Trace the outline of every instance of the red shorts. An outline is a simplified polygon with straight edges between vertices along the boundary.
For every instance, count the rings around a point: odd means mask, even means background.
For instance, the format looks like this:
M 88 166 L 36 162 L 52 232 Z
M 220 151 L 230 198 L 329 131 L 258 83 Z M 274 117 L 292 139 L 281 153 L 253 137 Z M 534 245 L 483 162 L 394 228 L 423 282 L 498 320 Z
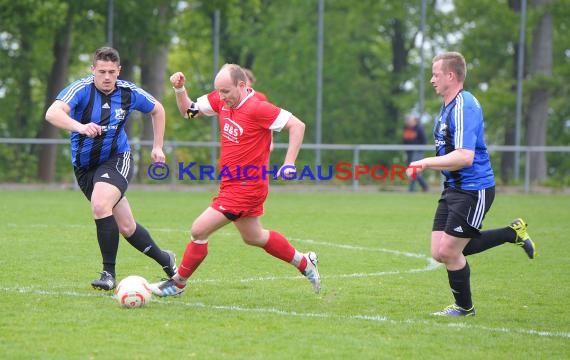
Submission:
M 218 195 L 214 197 L 210 206 L 224 214 L 229 219 L 234 221 L 241 217 L 257 217 L 263 215 L 264 210 L 263 205 L 267 197 L 268 191 L 268 185 L 264 182 L 232 182 L 226 183 L 222 182 Z

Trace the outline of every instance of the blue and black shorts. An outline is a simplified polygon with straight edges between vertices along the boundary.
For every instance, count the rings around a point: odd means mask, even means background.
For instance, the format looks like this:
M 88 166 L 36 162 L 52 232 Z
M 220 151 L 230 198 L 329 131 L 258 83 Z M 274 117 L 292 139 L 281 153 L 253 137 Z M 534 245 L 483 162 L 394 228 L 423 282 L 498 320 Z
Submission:
M 448 187 L 443 191 L 435 213 L 432 231 L 443 231 L 452 236 L 460 238 L 472 238 L 480 236 L 480 231 L 484 217 L 489 210 L 493 202 L 495 195 L 495 186 L 480 190 L 464 190 Z
M 91 200 L 91 196 L 96 182 L 105 182 L 115 186 L 120 190 L 123 197 L 133 176 L 133 158 L 131 152 L 126 152 L 112 156 L 104 163 L 88 168 L 75 167 L 74 170 L 78 185 L 88 200 Z

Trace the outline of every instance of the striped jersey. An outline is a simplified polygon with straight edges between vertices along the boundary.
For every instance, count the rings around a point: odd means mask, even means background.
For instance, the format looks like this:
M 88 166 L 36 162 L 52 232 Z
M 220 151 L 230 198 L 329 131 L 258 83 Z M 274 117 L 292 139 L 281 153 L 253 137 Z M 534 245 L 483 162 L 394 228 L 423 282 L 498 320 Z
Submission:
M 461 90 L 457 95 L 447 106 L 443 105 L 434 126 L 433 132 L 437 156 L 443 156 L 457 149 L 466 149 L 474 151 L 474 159 L 472 165 L 455 171 L 441 171 L 445 178 L 444 186 L 465 190 L 481 190 L 495 185 L 494 175 L 484 138 L 484 122 L 482 109 L 477 99 L 469 91 Z
M 92 122 L 101 126 L 103 134 L 93 138 L 71 131 L 71 163 L 76 167 L 88 168 L 103 163 L 113 155 L 130 151 L 130 147 L 124 127 L 129 116 L 133 111 L 137 110 L 144 113 L 152 112 L 157 101 L 154 97 L 131 82 L 123 80 L 117 80 L 115 89 L 111 94 L 107 95 L 101 92 L 95 87 L 93 75 L 89 75 L 72 83 L 60 92 L 56 99 L 63 101 L 71 107 L 70 117 L 79 122 L 86 124 Z

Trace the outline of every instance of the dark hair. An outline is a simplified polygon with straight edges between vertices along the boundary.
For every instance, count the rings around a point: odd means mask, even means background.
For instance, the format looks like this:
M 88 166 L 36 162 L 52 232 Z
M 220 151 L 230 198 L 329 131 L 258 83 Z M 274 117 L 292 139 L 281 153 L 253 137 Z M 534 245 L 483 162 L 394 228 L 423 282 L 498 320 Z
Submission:
M 115 63 L 120 64 L 120 57 L 118 52 L 116 49 L 109 47 L 101 47 L 95 51 L 93 58 L 93 65 L 95 65 L 96 61 L 102 61 L 111 62 Z
M 433 63 L 439 60 L 442 60 L 442 69 L 445 71 L 450 71 L 454 73 L 459 81 L 462 82 L 465 80 L 467 71 L 465 57 L 464 59 L 463 55 L 457 52 L 448 52 L 435 56 L 433 59 Z

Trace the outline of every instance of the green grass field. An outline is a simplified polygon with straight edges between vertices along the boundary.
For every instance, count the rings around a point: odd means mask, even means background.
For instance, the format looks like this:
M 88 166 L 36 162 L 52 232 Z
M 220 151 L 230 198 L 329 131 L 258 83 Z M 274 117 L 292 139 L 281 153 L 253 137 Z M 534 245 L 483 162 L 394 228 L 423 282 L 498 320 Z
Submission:
M 109 293 L 97 292 L 89 286 L 102 267 L 89 206 L 79 191 L 0 191 L 0 265 L 0 350 L 3 359 L 298 359 L 570 359 L 570 310 L 568 197 L 548 195 L 498 195 L 484 223 L 486 229 L 506 225 L 515 217 L 524 216 L 538 248 L 538 258 L 530 261 L 519 247 L 508 244 L 469 258 L 472 274 L 472 288 L 477 317 L 450 319 L 429 315 L 453 302 L 444 268 L 429 259 L 431 220 L 439 194 L 377 193 L 271 193 L 262 225 L 283 232 L 300 251 L 317 251 L 324 290 L 315 296 L 308 281 L 289 265 L 268 256 L 263 250 L 244 245 L 231 224 L 210 238 L 209 255 L 193 277 L 186 292 L 177 298 L 154 298 L 146 308 L 122 309 Z M 212 193 L 182 192 L 144 192 L 131 190 L 128 195 L 138 221 L 146 226 L 162 248 L 174 250 L 180 259 L 188 239 L 188 230 L 193 219 L 209 204 Z M 138 274 L 153 282 L 163 277 L 160 266 L 137 252 L 122 239 L 118 255 L 117 278 Z

